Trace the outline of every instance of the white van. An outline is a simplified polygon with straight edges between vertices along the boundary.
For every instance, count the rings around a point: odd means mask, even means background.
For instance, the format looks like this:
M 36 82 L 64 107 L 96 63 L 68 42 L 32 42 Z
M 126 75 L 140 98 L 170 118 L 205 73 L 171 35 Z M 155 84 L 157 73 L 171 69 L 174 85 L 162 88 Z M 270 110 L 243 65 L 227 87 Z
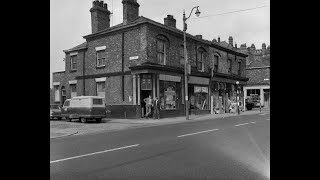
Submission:
M 88 120 L 95 120 L 100 123 L 102 118 L 106 117 L 106 109 L 104 97 L 94 96 L 76 96 L 78 97 L 74 97 L 71 99 L 67 99 L 64 103 L 63 107 L 61 109 L 61 116 L 64 117 L 70 121 L 73 119 L 78 119 L 82 122 L 84 123 Z

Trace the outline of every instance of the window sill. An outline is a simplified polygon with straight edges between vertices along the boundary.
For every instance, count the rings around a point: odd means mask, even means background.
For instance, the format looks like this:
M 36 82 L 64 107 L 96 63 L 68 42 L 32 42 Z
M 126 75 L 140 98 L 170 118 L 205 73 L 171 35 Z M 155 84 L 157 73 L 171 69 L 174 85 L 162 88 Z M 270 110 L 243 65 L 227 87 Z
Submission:
M 73 73 L 71 72 L 76 72 L 78 70 L 74 69 L 72 69 L 68 72 Z
M 96 69 L 101 69 L 105 68 L 105 65 L 101 66 L 96 66 Z

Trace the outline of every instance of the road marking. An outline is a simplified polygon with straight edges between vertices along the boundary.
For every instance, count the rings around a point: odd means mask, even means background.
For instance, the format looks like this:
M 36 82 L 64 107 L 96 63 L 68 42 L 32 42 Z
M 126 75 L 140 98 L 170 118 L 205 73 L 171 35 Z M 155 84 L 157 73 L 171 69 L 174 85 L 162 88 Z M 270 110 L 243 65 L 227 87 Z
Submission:
M 139 146 L 139 144 L 135 144 L 135 145 L 126 146 L 112 149 L 101 151 L 87 154 L 76 156 L 62 159 L 58 160 L 50 161 L 50 164 L 53 163 L 64 161 L 68 160 L 82 157 L 89 156 L 97 154 L 109 152 L 122 149 L 128 148 L 132 147 Z
M 261 115 L 265 115 L 269 113 L 264 113 L 262 114 L 258 114 Z
M 198 132 L 187 134 L 178 136 L 176 137 L 181 137 L 193 135 L 203 133 L 214 131 L 218 130 L 220 129 L 211 129 L 213 130 L 209 130 Z
M 235 125 L 236 126 L 240 126 L 252 123 L 257 123 L 255 122 L 248 122 L 250 123 L 246 123 Z

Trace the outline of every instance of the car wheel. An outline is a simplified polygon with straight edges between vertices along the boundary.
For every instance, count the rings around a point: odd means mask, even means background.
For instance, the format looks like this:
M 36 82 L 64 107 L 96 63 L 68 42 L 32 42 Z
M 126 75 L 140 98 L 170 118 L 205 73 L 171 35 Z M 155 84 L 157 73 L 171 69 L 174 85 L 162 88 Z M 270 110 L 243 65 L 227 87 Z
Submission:
M 87 122 L 86 118 L 80 118 L 80 119 L 82 123 L 86 123 Z
M 102 118 L 96 118 L 96 122 L 99 123 L 101 123 Z

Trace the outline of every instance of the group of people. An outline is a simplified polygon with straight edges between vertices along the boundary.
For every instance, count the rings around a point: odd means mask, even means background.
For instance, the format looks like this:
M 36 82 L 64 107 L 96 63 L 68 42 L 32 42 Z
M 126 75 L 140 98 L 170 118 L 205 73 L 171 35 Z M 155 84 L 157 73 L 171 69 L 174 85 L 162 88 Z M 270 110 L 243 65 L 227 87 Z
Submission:
M 151 95 L 148 96 L 150 97 L 145 98 L 144 101 L 146 104 L 146 112 L 145 117 L 148 119 L 151 114 L 153 108 L 153 118 L 156 119 L 160 119 L 160 113 L 159 115 L 160 107 L 160 103 L 157 97 L 156 96 L 153 100 L 151 97 Z

